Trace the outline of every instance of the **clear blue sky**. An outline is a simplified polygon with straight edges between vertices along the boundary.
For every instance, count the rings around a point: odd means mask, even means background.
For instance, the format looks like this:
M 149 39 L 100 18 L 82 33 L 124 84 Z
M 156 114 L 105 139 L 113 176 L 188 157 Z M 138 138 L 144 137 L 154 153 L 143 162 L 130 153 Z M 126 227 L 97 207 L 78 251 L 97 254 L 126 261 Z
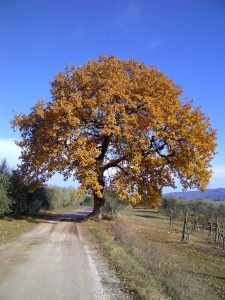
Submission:
M 50 87 L 49 82 L 58 71 L 64 69 L 66 63 L 80 65 L 91 59 L 95 59 L 100 54 L 114 54 L 121 58 L 128 58 L 133 57 L 147 64 L 155 64 L 185 90 L 183 94 L 194 100 L 194 106 L 201 106 L 205 114 L 210 116 L 213 127 L 218 129 L 218 153 L 213 162 L 214 175 L 208 187 L 225 187 L 225 78 L 225 0 L 219 0 L 133 0 L 129 1 L 121 0 L 107 1 L 45 0 L 0 0 L 0 139 L 0 159 L 6 156 L 13 165 L 19 152 L 13 145 L 12 140 L 18 138 L 18 134 L 13 133 L 8 122 L 13 116 L 13 111 L 27 113 L 38 98 L 43 97 L 50 101 Z M 60 184 L 60 179 L 56 177 L 55 182 Z

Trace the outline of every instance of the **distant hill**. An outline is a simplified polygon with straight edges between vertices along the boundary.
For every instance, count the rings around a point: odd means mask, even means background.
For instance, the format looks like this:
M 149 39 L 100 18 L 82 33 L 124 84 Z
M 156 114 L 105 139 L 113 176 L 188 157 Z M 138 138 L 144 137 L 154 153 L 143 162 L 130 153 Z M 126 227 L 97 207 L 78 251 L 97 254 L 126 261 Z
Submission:
M 210 200 L 221 200 L 225 201 L 225 188 L 219 188 L 215 189 L 206 189 L 206 191 L 204 192 L 196 191 L 178 192 L 174 192 L 163 194 L 166 196 L 172 196 L 180 198 L 194 199 L 198 199 L 200 198 Z

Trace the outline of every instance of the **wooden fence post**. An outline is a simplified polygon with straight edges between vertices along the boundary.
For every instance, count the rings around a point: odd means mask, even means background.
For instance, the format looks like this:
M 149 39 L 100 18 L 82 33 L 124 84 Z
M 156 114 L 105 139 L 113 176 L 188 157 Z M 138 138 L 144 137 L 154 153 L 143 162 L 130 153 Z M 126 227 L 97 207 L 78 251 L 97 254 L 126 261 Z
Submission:
M 220 235 L 220 231 L 218 218 L 217 216 L 216 221 L 215 236 L 215 243 L 219 242 L 217 243 L 219 243 Z
M 210 241 L 212 237 L 213 223 L 213 215 L 212 213 L 211 220 L 209 230 L 208 236 L 210 239 Z
M 186 211 L 185 216 L 183 228 L 182 237 L 181 241 L 187 240 L 186 241 L 190 242 L 190 237 L 188 223 L 188 214 Z
M 198 216 L 196 212 L 195 217 L 193 230 L 195 231 L 197 229 L 199 232 Z
M 173 209 L 172 208 L 169 212 L 170 214 L 169 219 L 170 217 L 170 228 L 174 228 L 174 215 L 175 213 Z

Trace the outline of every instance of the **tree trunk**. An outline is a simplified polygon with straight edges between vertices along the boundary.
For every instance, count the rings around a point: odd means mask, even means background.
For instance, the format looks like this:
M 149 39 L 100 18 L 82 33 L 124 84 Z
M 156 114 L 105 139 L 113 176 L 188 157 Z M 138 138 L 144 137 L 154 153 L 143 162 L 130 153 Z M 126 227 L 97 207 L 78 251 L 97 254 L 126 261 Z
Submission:
M 94 201 L 93 212 L 90 214 L 97 220 L 101 220 L 102 218 L 102 210 L 105 202 L 104 198 L 99 198 L 98 196 L 94 194 Z
M 104 197 L 100 198 L 93 190 L 94 202 L 93 210 L 91 214 L 91 215 L 94 219 L 99 220 L 103 219 L 102 218 L 102 210 L 105 202 Z M 99 161 L 97 165 L 98 173 L 98 182 L 99 184 L 102 188 L 102 194 L 104 191 L 104 185 L 105 187 L 104 176 L 102 170 L 101 171 L 102 167 L 104 156 L 105 146 L 103 144 L 102 152 L 100 156 L 99 157 Z

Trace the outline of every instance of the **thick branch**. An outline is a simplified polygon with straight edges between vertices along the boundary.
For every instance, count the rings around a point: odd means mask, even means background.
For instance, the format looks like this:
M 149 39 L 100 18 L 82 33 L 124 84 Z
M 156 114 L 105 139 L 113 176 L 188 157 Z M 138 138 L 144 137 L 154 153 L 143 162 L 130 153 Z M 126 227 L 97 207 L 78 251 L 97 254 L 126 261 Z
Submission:
M 120 169 L 125 175 L 129 176 L 129 172 L 128 172 L 123 168 L 119 165 L 115 166 Z
M 154 141 L 154 136 L 152 136 L 150 143 L 149 149 L 146 151 L 142 151 L 142 155 L 145 157 L 148 156 L 151 152 L 153 144 L 155 140 Z
M 121 157 L 110 161 L 105 165 L 102 167 L 102 170 L 103 172 L 112 167 L 117 167 L 120 162 L 124 161 L 127 157 L 129 155 L 125 155 Z
M 167 144 L 165 141 L 163 144 L 159 145 L 157 145 L 157 139 L 156 141 L 154 136 L 152 136 L 150 141 L 150 145 L 148 150 L 146 151 L 142 151 L 142 155 L 145 157 L 149 155 L 152 151 L 156 151 L 158 154 L 158 151 L 162 151 L 165 147 Z
M 95 159 L 98 161 L 99 161 L 103 160 L 108 149 L 110 142 L 111 136 L 106 136 L 104 139 L 104 140 L 101 146 L 101 151 L 100 155 Z
M 156 141 L 154 136 L 153 135 L 151 139 L 150 143 L 151 142 L 148 150 L 146 151 L 142 151 L 142 155 L 145 157 L 149 155 L 152 151 L 154 151 L 161 157 L 167 160 L 167 162 L 171 162 L 170 157 L 174 157 L 175 156 L 175 152 L 165 155 L 167 154 L 162 154 L 161 151 L 163 151 L 165 147 L 168 144 L 165 142 L 160 145 L 157 145 L 157 141 Z M 163 129 L 166 130 L 167 126 Z M 154 147 L 155 146 L 157 147 Z
M 161 153 L 159 149 L 156 149 L 157 154 L 161 157 L 165 159 L 168 163 L 172 163 L 171 162 L 170 158 L 175 156 L 175 152 L 174 151 L 170 154 L 168 154 L 166 155 Z

